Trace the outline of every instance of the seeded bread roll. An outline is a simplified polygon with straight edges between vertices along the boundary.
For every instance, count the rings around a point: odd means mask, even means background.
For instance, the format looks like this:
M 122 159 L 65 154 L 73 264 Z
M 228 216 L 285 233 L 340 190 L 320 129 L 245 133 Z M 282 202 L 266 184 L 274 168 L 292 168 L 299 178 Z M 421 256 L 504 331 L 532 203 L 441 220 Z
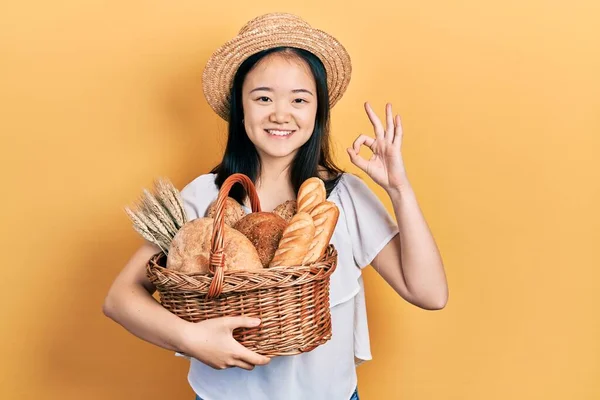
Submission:
M 310 213 L 314 207 L 326 200 L 326 192 L 324 182 L 315 176 L 304 181 L 299 189 L 297 197 L 297 212 L 303 212 Z
M 276 207 L 273 211 L 273 213 L 278 215 L 283 218 L 288 223 L 296 213 L 297 203 L 295 200 L 289 200 Z
M 336 204 L 330 201 L 324 201 L 313 209 L 310 214 L 313 219 L 315 226 L 315 235 L 303 260 L 303 264 L 309 264 L 313 263 L 321 257 L 325 252 L 329 244 L 337 223 L 339 215 L 339 210 L 336 205 Z
M 210 218 L 199 218 L 188 222 L 182 226 L 173 239 L 167 257 L 167 268 L 186 273 L 209 273 L 209 267 L 212 233 L 214 220 Z M 225 271 L 240 270 L 259 270 L 263 268 L 258 254 L 252 243 L 243 234 L 224 224 L 224 241 Z
M 224 223 L 232 228 L 245 214 L 245 212 L 241 205 L 234 199 L 228 196 L 226 199 L 224 211 Z M 215 218 L 216 214 L 216 205 L 217 201 L 215 200 L 209 207 L 206 214 L 206 217 L 211 218 Z
M 234 228 L 246 236 L 254 246 L 257 251 L 263 267 L 268 267 L 274 255 L 287 223 L 284 219 L 277 215 L 269 212 L 253 212 L 245 216 L 234 225 Z
M 314 236 L 315 230 L 315 226 L 312 218 L 308 213 L 302 212 L 298 212 L 292 219 L 285 229 L 274 256 L 270 264 L 271 267 L 276 266 L 297 266 L 301 265 L 310 244 Z

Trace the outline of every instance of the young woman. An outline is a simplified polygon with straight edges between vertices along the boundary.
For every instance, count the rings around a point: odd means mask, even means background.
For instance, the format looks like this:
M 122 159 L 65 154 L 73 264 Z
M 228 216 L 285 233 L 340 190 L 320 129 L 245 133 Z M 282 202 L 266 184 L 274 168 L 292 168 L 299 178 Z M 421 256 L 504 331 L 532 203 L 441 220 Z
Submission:
M 342 96 L 349 82 L 351 70 L 350 59 L 343 46 L 334 38 L 291 14 L 267 14 L 249 21 L 236 36 L 214 53 L 204 71 L 204 93 L 211 107 L 228 122 L 228 140 L 222 162 L 209 173 L 197 177 L 181 191 L 189 219 L 203 217 L 225 179 L 234 172 L 244 173 L 254 181 L 263 211 L 270 211 L 283 202 L 295 198 L 301 182 L 316 175 L 325 182 L 328 199 L 338 206 L 340 215 L 331 241 L 338 251 L 338 266 L 331 277 L 330 300 L 332 323 L 332 340 L 310 352 L 295 356 L 268 358 L 252 352 L 232 338 L 234 328 L 258 325 L 261 321 L 244 317 L 217 318 L 197 323 L 189 323 L 168 312 L 151 297 L 155 290 L 145 275 L 145 264 L 160 249 L 147 243 L 137 251 L 115 280 L 107 296 L 104 307 L 105 314 L 142 339 L 164 348 L 188 355 L 190 360 L 189 383 L 200 400 L 293 400 L 297 399 L 328 400 L 358 399 L 355 365 L 371 358 L 361 269 L 371 264 L 403 299 L 423 309 L 442 309 L 447 302 L 448 290 L 442 260 L 406 175 L 401 154 L 402 130 L 399 116 L 393 116 L 391 105 L 387 105 L 383 124 L 369 105 L 365 104 L 366 113 L 374 128 L 374 137 L 361 134 L 347 150 L 351 161 L 386 191 L 392 201 L 395 217 L 391 218 L 381 202 L 361 179 L 336 167 L 329 153 L 329 111 Z M 250 211 L 249 204 L 238 184 L 230 194 Z M 357 153 L 364 144 L 374 155 L 367 161 Z

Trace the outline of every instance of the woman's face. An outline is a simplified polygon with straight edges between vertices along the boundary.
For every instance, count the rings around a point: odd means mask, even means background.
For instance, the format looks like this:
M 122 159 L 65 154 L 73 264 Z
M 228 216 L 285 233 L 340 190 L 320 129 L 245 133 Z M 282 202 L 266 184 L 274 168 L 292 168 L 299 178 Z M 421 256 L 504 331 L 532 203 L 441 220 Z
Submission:
M 284 56 L 276 53 L 262 58 L 247 75 L 242 88 L 242 98 L 245 129 L 249 138 L 255 146 L 262 160 L 284 158 L 291 162 L 300 147 L 309 140 L 314 128 L 317 108 L 317 99 L 316 84 L 309 67 L 306 62 L 294 56 Z

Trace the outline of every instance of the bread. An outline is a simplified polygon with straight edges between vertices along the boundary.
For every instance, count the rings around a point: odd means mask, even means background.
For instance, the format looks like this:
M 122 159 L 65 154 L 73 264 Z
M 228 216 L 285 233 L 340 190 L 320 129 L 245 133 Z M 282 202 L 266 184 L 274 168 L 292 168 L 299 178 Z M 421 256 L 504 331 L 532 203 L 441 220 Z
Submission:
M 263 267 L 267 267 L 271 261 L 274 255 L 287 223 L 281 216 L 268 212 L 253 212 L 245 216 L 234 225 L 234 228 L 240 232 L 249 239 L 256 249 Z
M 318 260 L 325 252 L 329 244 L 337 223 L 339 215 L 339 210 L 335 203 L 328 201 L 324 201 L 315 207 L 310 214 L 315 225 L 315 235 L 308 248 L 306 256 L 303 260 L 303 264 L 311 264 Z
M 316 177 L 312 177 L 303 182 L 299 189 L 297 197 L 297 212 L 303 212 L 310 213 L 314 207 L 326 200 L 326 192 L 324 182 L 320 179 Z
M 226 199 L 224 211 L 224 223 L 232 228 L 238 220 L 239 221 L 246 213 L 242 206 L 234 199 L 228 196 Z M 206 213 L 206 217 L 211 218 L 215 218 L 216 214 L 217 199 L 211 203 Z
M 294 200 L 288 200 L 276 207 L 273 211 L 273 213 L 278 215 L 283 218 L 288 223 L 296 213 L 297 209 L 297 202 Z
M 167 257 L 167 268 L 185 273 L 208 273 L 213 226 L 214 220 L 210 218 L 199 218 L 188 222 L 182 226 L 173 239 Z M 257 252 L 250 240 L 241 233 L 224 224 L 224 241 L 225 271 L 242 270 L 259 270 L 263 268 Z
M 278 266 L 297 266 L 301 265 L 314 236 L 315 232 L 315 226 L 312 218 L 308 213 L 302 212 L 298 212 L 291 220 L 285 229 L 274 256 L 269 266 L 271 267 Z

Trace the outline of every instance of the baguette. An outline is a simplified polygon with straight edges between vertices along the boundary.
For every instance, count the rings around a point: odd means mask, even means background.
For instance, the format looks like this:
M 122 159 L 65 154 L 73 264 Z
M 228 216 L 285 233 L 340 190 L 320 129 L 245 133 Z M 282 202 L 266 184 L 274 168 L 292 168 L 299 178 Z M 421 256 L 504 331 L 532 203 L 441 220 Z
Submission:
M 330 201 L 324 201 L 313 209 L 310 214 L 313 219 L 315 226 L 315 235 L 303 260 L 303 264 L 311 264 L 318 260 L 325 252 L 328 247 L 339 217 L 339 210 L 336 205 L 336 204 Z
M 308 213 L 300 212 L 294 216 L 286 227 L 283 233 L 274 256 L 270 263 L 269 267 L 280 266 L 297 266 L 301 265 L 303 260 L 314 237 L 315 231 L 315 226 L 312 218 Z
M 299 189 L 297 197 L 297 212 L 304 212 L 309 213 L 319 204 L 326 200 L 326 192 L 324 182 L 320 179 L 316 177 L 312 177 L 303 182 Z

